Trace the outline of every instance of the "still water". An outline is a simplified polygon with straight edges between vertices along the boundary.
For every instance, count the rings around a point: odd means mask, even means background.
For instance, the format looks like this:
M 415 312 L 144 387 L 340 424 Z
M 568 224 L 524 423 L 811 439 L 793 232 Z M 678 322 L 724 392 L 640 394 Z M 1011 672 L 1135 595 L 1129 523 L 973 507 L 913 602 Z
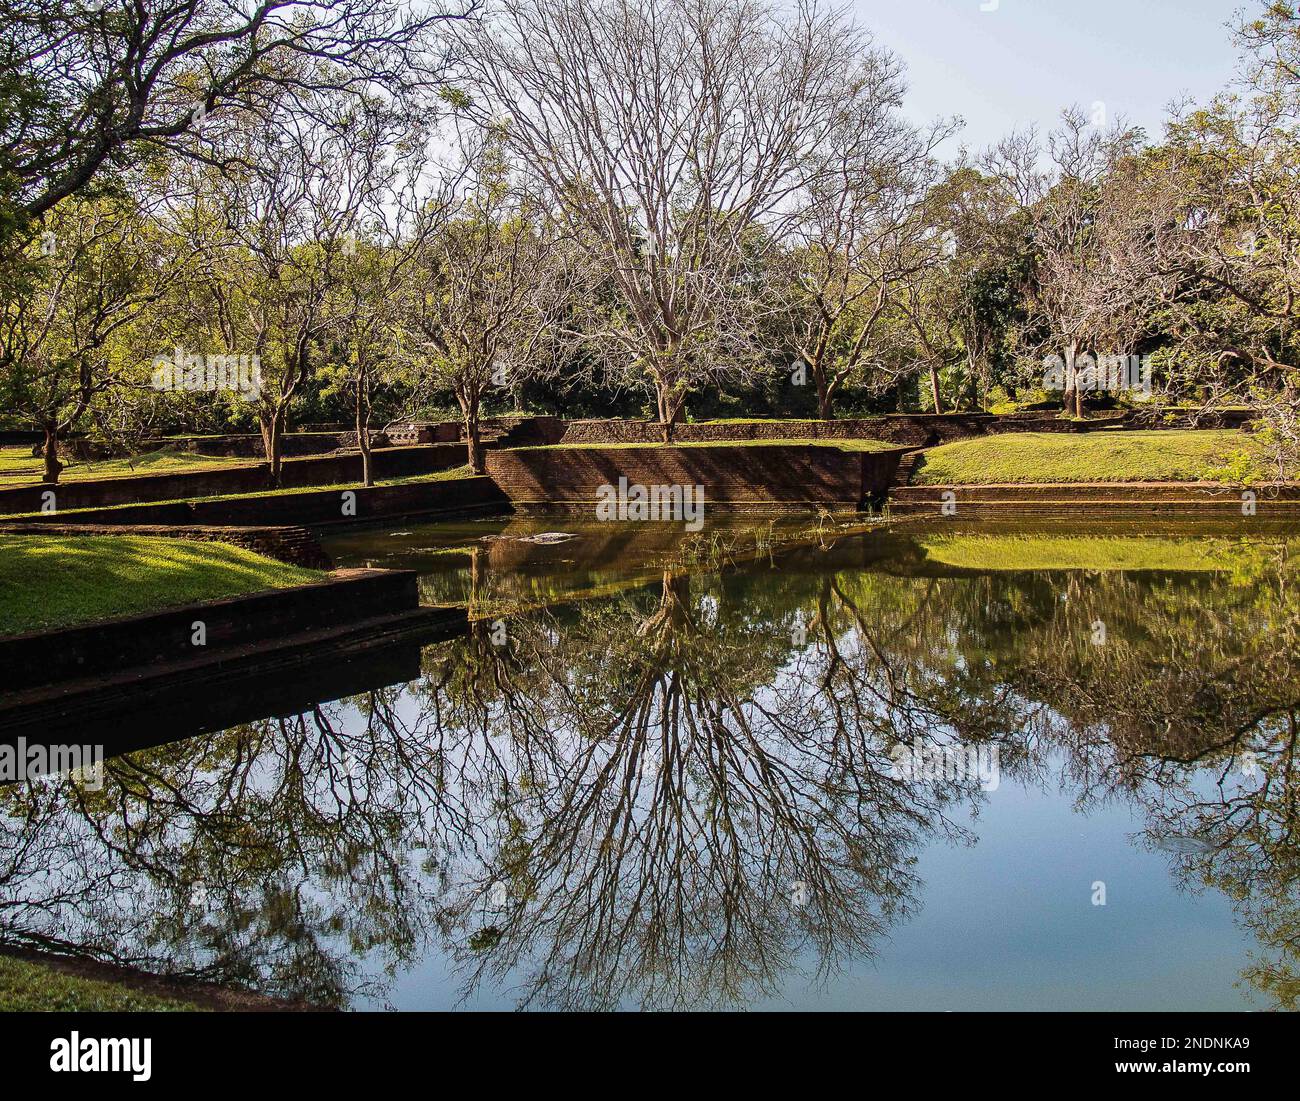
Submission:
M 353 532 L 327 545 L 338 564 L 416 568 L 427 602 L 467 605 L 469 633 L 315 673 L 308 701 L 251 703 L 250 722 L 208 731 L 203 702 L 108 762 L 102 791 L 65 778 L 0 789 L 0 938 L 18 944 L 72 946 L 108 959 L 247 985 L 267 993 L 349 1008 L 1241 1009 L 1294 1006 L 1300 913 L 1296 738 L 1300 698 L 1300 529 L 1253 527 L 962 528 L 921 524 L 856 532 L 751 522 L 686 534 L 667 525 L 592 526 L 557 519 L 493 521 Z

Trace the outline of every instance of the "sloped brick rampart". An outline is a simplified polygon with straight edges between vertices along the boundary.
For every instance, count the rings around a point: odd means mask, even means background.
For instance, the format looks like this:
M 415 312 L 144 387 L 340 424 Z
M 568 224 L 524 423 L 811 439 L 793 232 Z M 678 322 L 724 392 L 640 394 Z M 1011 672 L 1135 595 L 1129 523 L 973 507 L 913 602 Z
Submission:
M 748 447 L 556 448 L 492 452 L 487 455 L 487 472 L 519 511 L 543 511 L 594 512 L 601 486 L 618 486 L 621 477 L 631 486 L 704 486 L 705 507 L 733 511 L 811 511 L 821 507 L 833 511 L 856 510 L 883 498 L 891 483 L 904 448 L 875 452 L 851 452 L 828 446 L 803 445 Z

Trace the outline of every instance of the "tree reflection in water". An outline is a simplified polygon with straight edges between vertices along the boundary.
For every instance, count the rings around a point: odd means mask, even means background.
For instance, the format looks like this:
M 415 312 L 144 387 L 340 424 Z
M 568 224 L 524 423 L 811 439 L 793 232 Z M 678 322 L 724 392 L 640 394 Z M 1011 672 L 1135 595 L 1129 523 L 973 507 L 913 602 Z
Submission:
M 937 569 L 916 541 L 869 568 L 847 556 L 792 555 L 781 564 L 688 573 L 667 569 L 657 583 L 582 602 L 474 623 L 467 637 L 427 649 L 419 681 L 111 759 L 102 792 L 64 778 L 0 789 L 0 933 L 7 940 L 220 980 L 336 1006 L 375 996 L 434 946 L 452 957 L 467 996 L 484 984 L 514 984 L 520 1004 L 564 1008 L 736 1006 L 773 993 L 808 959 L 818 975 L 872 955 L 885 932 L 917 905 L 916 858 L 927 843 L 972 841 L 960 825 L 987 795 L 974 778 L 902 779 L 890 751 L 917 738 L 997 745 L 1003 781 L 1066 783 L 1082 805 L 1118 797 L 1137 802 L 1147 817 L 1147 842 L 1164 848 L 1183 880 L 1225 891 L 1261 947 L 1245 975 L 1275 1003 L 1294 1006 L 1298 939 L 1295 766 L 1297 607 L 1286 543 L 1235 548 L 1233 568 L 1192 573 Z M 1095 622 L 1106 624 L 1106 644 L 1093 643 Z
M 455 693 L 480 718 L 478 731 L 498 754 L 501 786 L 481 817 L 499 828 L 484 846 L 481 878 L 467 880 L 445 910 L 468 934 L 458 941 L 469 984 L 529 966 L 525 998 L 565 1007 L 606 1007 L 629 999 L 652 1005 L 734 1003 L 771 991 L 795 954 L 809 947 L 826 968 L 847 954 L 868 956 L 878 935 L 909 906 L 914 849 L 938 829 L 951 829 L 942 806 L 965 794 L 953 784 L 914 785 L 892 775 L 893 720 L 887 709 L 827 707 L 831 694 L 803 669 L 787 665 L 791 637 L 769 623 L 758 629 L 706 588 L 693 590 L 688 576 L 666 573 L 657 593 L 647 592 L 571 610 L 561 619 L 535 614 L 512 622 L 510 644 L 500 653 L 476 635 L 473 685 L 493 684 L 501 691 L 493 701 Z M 838 658 L 845 669 L 861 663 L 863 652 Z

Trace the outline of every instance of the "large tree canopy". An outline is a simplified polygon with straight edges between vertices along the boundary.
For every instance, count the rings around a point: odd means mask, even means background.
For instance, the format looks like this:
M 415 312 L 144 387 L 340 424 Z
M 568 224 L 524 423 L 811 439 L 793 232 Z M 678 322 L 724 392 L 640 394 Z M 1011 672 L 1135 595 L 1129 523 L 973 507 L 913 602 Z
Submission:
M 420 87 L 438 76 L 428 33 L 449 15 L 437 8 L 417 14 L 398 0 L 79 0 L 53 4 L 45 0 L 0 0 L 0 187 L 0 194 L 20 215 L 39 216 L 89 184 L 104 167 L 145 150 L 174 155 L 194 155 L 196 147 L 180 140 L 215 110 L 230 106 L 256 110 L 294 90 L 326 84 L 347 89 Z

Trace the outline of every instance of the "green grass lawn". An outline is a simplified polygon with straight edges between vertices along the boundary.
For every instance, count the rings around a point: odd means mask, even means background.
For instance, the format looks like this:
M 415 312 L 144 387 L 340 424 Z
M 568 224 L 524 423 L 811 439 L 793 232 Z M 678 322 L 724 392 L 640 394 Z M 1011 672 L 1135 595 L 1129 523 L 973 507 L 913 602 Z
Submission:
M 518 451 L 590 449 L 616 449 L 653 448 L 669 446 L 684 448 L 714 448 L 725 449 L 742 447 L 793 446 L 817 446 L 837 449 L 842 451 L 867 452 L 894 449 L 901 445 L 886 441 L 871 439 L 822 439 L 791 438 L 779 439 L 707 441 L 676 442 L 667 446 L 660 441 L 625 443 L 581 443 L 544 445 L 511 449 Z
M 63 457 L 66 467 L 60 478 L 62 482 L 102 478 L 111 478 L 150 474 L 179 472 L 231 465 L 247 465 L 259 461 L 255 459 L 205 456 L 183 451 L 164 449 L 131 457 L 85 462 Z M 0 486 L 16 486 L 40 482 L 44 471 L 43 459 L 32 456 L 30 447 L 0 447 Z
M 1235 430 L 1154 430 L 1088 433 L 1009 433 L 960 441 L 933 448 L 920 455 L 911 480 L 912 485 L 969 485 L 1042 483 L 1208 481 L 1270 480 L 1260 460 L 1258 443 L 1249 435 Z M 1231 476 L 1225 469 L 1233 464 Z
M 0 535 L 0 636 L 87 623 L 106 618 L 136 614 L 208 600 L 320 581 L 324 573 L 289 565 L 234 546 L 174 539 L 127 536 L 68 536 Z
M 0 1012 L 121 1012 L 194 1011 L 195 1005 L 138 992 L 125 985 L 75 976 L 33 961 L 0 955 Z

